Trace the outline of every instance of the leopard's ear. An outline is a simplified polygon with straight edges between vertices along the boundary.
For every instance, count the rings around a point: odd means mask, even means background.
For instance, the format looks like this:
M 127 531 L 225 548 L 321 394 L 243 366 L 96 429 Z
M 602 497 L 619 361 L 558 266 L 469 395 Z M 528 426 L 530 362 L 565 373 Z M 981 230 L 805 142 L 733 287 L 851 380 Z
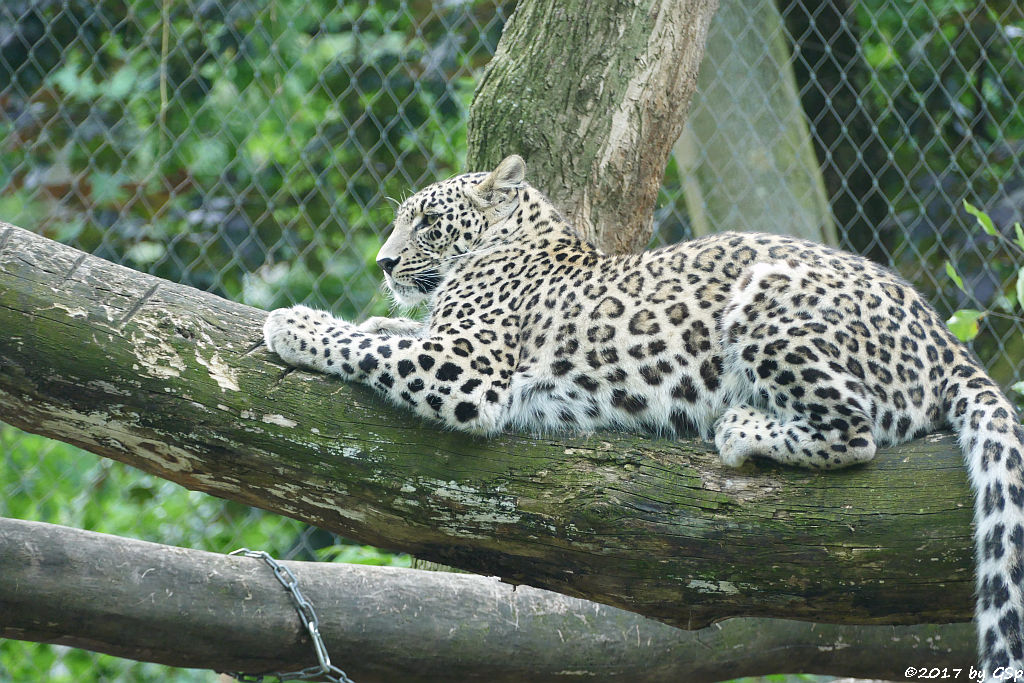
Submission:
M 520 187 L 524 181 L 526 168 L 524 160 L 518 155 L 512 154 L 503 159 L 494 170 L 481 184 L 481 186 L 490 183 L 495 190 L 511 189 Z
M 525 161 L 519 156 L 514 154 L 503 159 L 493 171 L 482 181 L 469 190 L 470 199 L 481 209 L 499 203 L 510 195 L 515 190 L 522 186 L 525 176 Z

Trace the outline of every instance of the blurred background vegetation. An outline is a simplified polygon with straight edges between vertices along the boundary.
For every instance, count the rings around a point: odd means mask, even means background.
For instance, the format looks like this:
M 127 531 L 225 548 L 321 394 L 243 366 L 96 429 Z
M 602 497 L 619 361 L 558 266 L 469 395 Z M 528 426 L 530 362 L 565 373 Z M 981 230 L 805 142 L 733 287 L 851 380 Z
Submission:
M 0 5 L 0 218 L 119 263 L 267 309 L 304 301 L 352 319 L 387 312 L 372 260 L 392 218 L 389 198 L 400 199 L 433 180 L 464 170 L 466 116 L 474 87 L 516 3 L 498 1 L 338 0 L 7 0 Z M 1024 209 L 1024 63 L 1024 9 L 1010 0 L 864 0 L 758 0 L 780 18 L 773 39 L 785 46 L 781 76 L 792 80 L 838 244 L 892 266 L 926 292 L 944 315 L 963 307 L 981 312 L 975 350 L 1003 386 L 1020 383 L 1024 338 L 1016 276 L 1021 262 L 1010 241 L 977 229 L 961 203 L 966 198 L 989 214 L 997 231 L 1011 238 Z M 352 545 L 295 522 L 193 492 L 84 452 L 0 425 L 0 515 L 57 523 L 165 543 L 225 552 L 247 544 L 284 558 L 408 564 L 408 558 Z M 172 670 L 56 647 L 0 640 L 0 681 L 213 681 L 210 672 Z M 656 211 L 655 246 L 691 236 L 692 160 L 672 157 Z M 716 93 L 715 108 L 730 107 L 730 87 L 709 63 L 697 99 Z M 752 20 L 730 27 L 726 38 L 741 44 L 766 25 Z M 722 166 L 729 174 L 757 166 L 759 158 L 738 156 Z M 707 159 L 712 140 L 697 139 L 690 154 Z M 757 226 L 757 214 L 736 225 L 714 225 L 715 229 Z M 946 261 L 961 279 L 962 288 L 945 272 Z M 759 4 L 722 0 L 724 8 Z M 755 116 L 773 115 L 768 103 Z

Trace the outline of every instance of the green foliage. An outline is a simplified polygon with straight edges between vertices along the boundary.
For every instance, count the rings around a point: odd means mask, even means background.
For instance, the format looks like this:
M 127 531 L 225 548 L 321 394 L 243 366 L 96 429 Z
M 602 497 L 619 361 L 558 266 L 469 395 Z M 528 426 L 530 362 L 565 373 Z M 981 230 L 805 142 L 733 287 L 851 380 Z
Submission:
M 962 279 L 948 260 L 945 263 L 945 269 L 946 273 L 959 289 L 966 294 L 967 292 Z
M 983 4 L 958 0 L 933 0 L 895 3 L 888 0 L 869 0 L 850 5 L 861 34 L 863 54 L 872 74 L 866 90 L 877 128 L 903 137 L 890 147 L 896 165 L 906 169 L 920 168 L 922 162 L 940 176 L 952 166 L 972 177 L 973 191 L 981 193 L 984 187 L 992 188 L 1017 171 L 1015 155 L 1006 153 L 1004 141 L 1024 138 L 1024 113 L 1018 105 L 1016 94 L 1024 90 L 1024 72 L 1018 69 L 1001 69 L 1000 65 L 1019 64 L 1024 52 L 1014 21 L 1021 17 L 1000 1 Z
M 199 493 L 112 461 L 89 454 L 69 445 L 25 433 L 0 423 L 0 492 L 0 516 L 48 522 L 167 544 L 221 552 L 245 546 L 262 549 L 279 558 L 329 561 L 410 567 L 411 559 L 406 555 L 395 555 L 365 546 L 333 543 L 311 552 L 302 535 L 305 524 Z M 213 673 L 174 669 L 133 662 L 72 649 L 0 639 L 0 683 L 31 681 L 181 681 L 214 681 Z M 318 532 L 325 541 L 331 536 Z
M 979 226 L 982 228 L 985 233 L 991 236 L 998 236 L 999 234 L 995 227 L 991 218 L 983 211 L 974 206 L 965 199 L 963 205 L 967 213 L 975 217 Z
M 436 8 L 426 2 L 305 0 L 257 0 L 241 3 L 177 3 L 154 0 L 10 0 L 0 13 L 0 134 L 0 217 L 131 267 L 269 309 L 303 300 L 349 317 L 385 312 L 373 260 L 392 213 L 384 198 L 460 170 L 465 154 L 465 117 L 474 82 L 469 73 L 487 60 L 500 32 L 493 2 L 454 3 Z M 299 523 L 187 490 L 116 463 L 0 425 L 0 515 L 67 525 L 222 553 L 241 546 L 264 549 L 277 557 L 409 566 L 409 558 L 348 544 Z M 179 671 L 45 645 L 0 640 L 0 681 L 210 681 L 212 673 Z
M 396 566 L 408 568 L 412 566 L 412 558 L 408 555 L 402 554 L 398 555 L 380 550 L 371 546 L 367 546 L 344 544 L 338 544 L 318 549 L 317 556 L 318 560 L 356 564 L 382 566 Z
M 979 323 L 984 317 L 991 315 L 1012 320 L 1020 324 L 1024 324 L 1024 230 L 1019 222 L 1014 224 L 1014 238 L 1009 237 L 999 230 L 990 216 L 983 210 L 964 200 L 963 205 L 966 212 L 975 218 L 978 227 L 987 235 L 995 238 L 1003 247 L 1016 255 L 1016 275 L 1013 279 L 1014 285 L 1011 291 L 998 293 L 994 301 L 987 310 L 963 309 L 957 310 L 947 322 L 951 331 L 962 341 L 973 341 L 979 333 Z M 960 290 L 969 295 L 962 279 L 947 260 L 946 272 Z M 1016 382 L 1011 388 L 1024 397 L 1024 382 Z
M 0 216 L 111 260 L 267 309 L 303 300 L 349 317 L 384 312 L 373 259 L 392 212 L 384 200 L 461 169 L 465 152 L 465 116 L 477 71 L 493 52 L 501 27 L 499 3 L 485 0 L 434 4 L 423 0 L 263 0 L 179 3 L 162 0 L 4 0 L 0 10 Z M 1024 138 L 1023 77 L 1019 14 L 964 0 L 869 1 L 851 4 L 848 18 L 854 46 L 842 61 L 869 68 L 845 71 L 857 100 L 840 113 L 863 112 L 886 154 L 866 158 L 879 169 L 862 190 L 844 173 L 838 195 L 855 190 L 858 202 L 880 197 L 888 216 L 949 213 L 950 196 L 993 197 L 1020 168 L 1014 145 Z M 370 548 L 339 544 L 325 534 L 315 536 L 314 551 L 300 543 L 301 524 L 198 494 L 67 447 L 0 426 L 0 513 L 222 552 L 245 544 L 284 556 L 378 563 L 406 562 Z M 998 331 L 1022 316 L 1024 230 L 1016 224 L 1012 239 L 982 223 L 979 240 L 954 255 L 943 244 L 961 244 L 968 215 L 897 235 L 871 234 L 887 247 L 908 237 L 911 247 L 882 254 L 922 287 L 944 266 L 951 286 L 935 294 L 969 307 L 952 316 L 951 325 L 963 338 L 977 334 L 979 323 Z M 210 673 L 175 671 L 63 649 L 0 640 L 0 682 L 35 680 L 211 680 Z M 1024 345 L 1017 332 L 980 335 L 974 343 L 984 358 L 996 356 L 992 343 L 1006 344 L 1006 355 L 1017 358 Z M 999 281 L 987 303 L 964 302 L 962 295 L 978 292 L 985 271 Z M 666 187 L 679 188 L 680 174 L 673 160 L 666 174 Z
M 449 34 L 455 24 L 474 32 L 473 14 L 493 14 L 494 6 L 457 3 L 416 17 L 400 2 L 277 0 L 201 5 L 133 0 L 125 2 L 28 3 L 17 21 L 0 29 L 28 41 L 34 50 L 9 50 L 0 61 L 0 83 L 11 82 L 13 116 L 0 120 L 0 213 L 8 220 L 29 225 L 130 266 L 234 298 L 278 306 L 305 299 L 352 317 L 366 312 L 377 289 L 372 256 L 392 213 L 384 198 L 461 169 L 465 152 L 465 114 L 473 87 L 466 70 L 486 58 L 487 52 L 463 53 Z M 49 27 L 47 59 L 40 61 L 42 37 L 34 33 L 37 24 Z M 271 298 L 259 279 L 270 273 L 278 277 Z M 281 277 L 274 268 L 281 265 L 299 272 Z
M 1019 320 L 1024 320 L 1018 309 L 1024 309 L 1024 229 L 1018 221 L 1014 225 L 1014 238 L 1008 237 L 996 228 L 992 219 L 986 212 L 974 206 L 965 199 L 963 204 L 966 211 L 976 219 L 978 225 L 987 235 L 997 238 L 1010 252 L 1015 254 L 1017 262 L 1022 264 L 1017 269 L 1013 295 L 1001 301 L 1004 308 Z M 950 265 L 947 271 L 957 282 L 958 286 L 963 290 L 963 284 Z
M 145 681 L 172 681 L 176 683 L 216 683 L 218 679 L 213 672 L 189 669 L 169 669 L 161 665 L 142 663 L 65 647 L 12 641 L 0 641 L 0 683 L 23 683 L 29 681 L 44 681 L 48 683 L 80 683 L 84 681 L 101 681 L 105 683 L 133 683 Z
M 72 446 L 21 432 L 7 425 L 0 425 L 0 451 L 4 460 L 0 472 L 0 489 L 9 493 L 0 500 L 0 516 L 47 522 L 168 544 L 220 551 L 243 545 L 255 545 L 282 556 L 290 551 L 302 526 L 299 522 L 257 512 L 243 505 L 226 502 L 135 470 L 119 463 L 87 454 Z
M 998 383 L 1008 384 L 1017 374 L 1024 343 L 1016 317 L 1008 314 L 1019 297 L 1011 290 L 1019 269 L 1019 256 L 995 229 L 999 221 L 1011 223 L 1020 206 L 1011 189 L 1019 185 L 1022 172 L 1018 147 L 1024 136 L 1024 114 L 1018 94 L 1024 90 L 1024 43 L 1020 39 L 1024 18 L 1019 3 L 928 0 L 900 2 L 869 0 L 848 5 L 865 67 L 860 73 L 848 72 L 856 85 L 857 111 L 864 109 L 874 147 L 862 145 L 873 188 L 858 190 L 865 204 L 877 200 L 880 224 L 871 235 L 850 235 L 915 283 L 940 310 L 983 307 L 963 300 L 962 292 L 990 300 L 983 326 L 987 333 L 976 336 L 973 324 L 958 325 Z M 958 197 L 974 197 L 987 211 L 978 213 L 970 203 L 958 212 Z M 947 263 L 957 276 L 936 277 Z

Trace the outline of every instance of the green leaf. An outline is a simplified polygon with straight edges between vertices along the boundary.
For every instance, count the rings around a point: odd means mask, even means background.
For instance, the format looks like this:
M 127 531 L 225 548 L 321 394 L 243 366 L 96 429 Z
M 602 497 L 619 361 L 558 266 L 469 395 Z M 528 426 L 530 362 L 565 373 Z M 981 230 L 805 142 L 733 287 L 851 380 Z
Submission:
M 322 561 L 367 565 L 411 567 L 411 559 L 410 555 L 392 553 L 369 546 L 351 545 L 346 544 L 342 545 L 334 545 L 316 550 L 317 560 Z
M 864 47 L 864 56 L 869 65 L 877 70 L 896 63 L 895 57 L 892 49 L 890 45 L 886 43 L 875 43 Z
M 90 174 L 91 196 L 95 205 L 101 205 L 114 204 L 122 200 L 127 194 L 122 187 L 123 178 L 120 173 L 109 173 L 99 170 L 95 170 Z
M 206 138 L 186 151 L 187 165 L 193 175 L 215 178 L 231 163 L 230 155 L 227 147 L 224 142 L 213 138 Z
M 51 73 L 49 80 L 74 99 L 85 101 L 92 100 L 97 96 L 99 89 L 90 76 L 81 67 L 77 58 L 71 58 L 68 63 Z
M 962 292 L 967 293 L 961 278 L 956 272 L 951 263 L 947 260 L 945 263 L 945 269 L 947 274 Z
M 946 321 L 948 327 L 959 340 L 967 342 L 973 339 L 979 334 L 979 320 L 986 315 L 987 312 L 970 309 L 957 310 L 950 319 Z
M 1021 223 L 1017 222 L 1014 226 L 1016 237 L 1016 242 L 1018 246 L 1022 249 L 1024 249 L 1024 229 L 1022 229 Z
M 972 205 L 965 199 L 963 202 L 965 210 L 970 214 L 975 217 L 978 223 L 987 234 L 994 236 L 999 235 L 990 217 L 983 211 Z
M 1024 381 L 1016 383 L 1010 387 L 1012 390 L 1020 394 L 1024 395 Z
M 1024 308 L 1024 267 L 1021 267 L 1018 271 L 1016 282 L 1016 292 L 1018 305 Z
M 118 69 L 110 79 L 106 83 L 104 95 L 116 100 L 121 100 L 133 92 L 136 86 L 137 78 L 137 74 L 132 67 L 126 65 Z
M 155 262 L 164 256 L 166 250 L 163 244 L 155 242 L 143 241 L 132 246 L 126 253 L 127 257 L 133 261 L 137 266 L 144 266 Z

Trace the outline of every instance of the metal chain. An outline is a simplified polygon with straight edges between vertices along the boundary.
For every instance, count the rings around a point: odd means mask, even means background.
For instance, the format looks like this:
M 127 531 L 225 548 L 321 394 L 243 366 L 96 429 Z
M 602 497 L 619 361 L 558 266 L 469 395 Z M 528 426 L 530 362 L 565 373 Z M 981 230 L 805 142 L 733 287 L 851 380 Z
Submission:
M 234 679 L 248 683 L 262 683 L 267 675 L 277 677 L 280 681 L 297 680 L 324 680 L 334 683 L 354 683 L 342 670 L 332 664 L 319 630 L 319 621 L 311 603 L 303 596 L 298 586 L 298 582 L 294 574 L 264 551 L 254 551 L 247 548 L 241 548 L 228 554 L 261 559 L 271 568 L 279 581 L 288 592 L 311 638 L 319 665 L 292 672 L 274 672 L 270 674 L 251 674 L 228 672 Z

